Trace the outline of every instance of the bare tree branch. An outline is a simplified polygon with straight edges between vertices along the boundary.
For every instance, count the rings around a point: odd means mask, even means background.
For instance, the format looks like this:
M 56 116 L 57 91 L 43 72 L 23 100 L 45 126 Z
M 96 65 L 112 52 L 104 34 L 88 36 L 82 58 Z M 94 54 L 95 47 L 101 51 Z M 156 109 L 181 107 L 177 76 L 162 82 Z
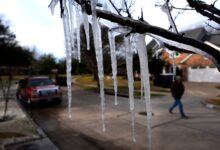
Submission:
M 215 4 L 218 0 L 215 0 L 212 5 L 214 6 Z
M 118 15 L 122 16 L 119 10 L 112 1 L 113 0 L 109 0 L 109 1 L 115 10 L 117 11 Z
M 190 7 L 195 8 L 196 11 L 204 16 L 208 17 L 209 19 L 214 21 L 219 24 L 220 24 L 220 10 L 214 7 L 214 5 L 209 5 L 202 1 L 196 0 L 187 0 L 188 3 Z
M 173 5 L 170 3 L 172 9 L 181 10 L 194 10 L 196 9 L 188 8 L 187 9 L 187 5 L 185 8 L 177 7 Z M 159 4 L 155 4 L 155 7 L 161 7 L 163 6 Z
M 149 33 L 157 35 L 167 39 L 173 41 L 187 45 L 197 48 L 208 54 L 212 57 L 214 62 L 220 72 L 220 51 L 219 51 L 212 47 L 204 43 L 197 40 L 191 38 L 183 37 L 182 35 L 178 35 L 165 29 L 151 25 L 148 23 L 143 21 L 137 20 L 127 17 L 123 17 L 104 10 L 101 10 L 97 9 L 97 16 L 104 19 L 117 23 L 123 26 L 126 26 L 131 28 L 138 33 L 142 33 L 141 34 L 145 33 Z M 87 4 L 86 8 L 87 14 L 91 15 L 91 9 L 90 5 Z M 77 1 L 79 0 L 75 0 Z
M 126 10 L 125 10 L 129 18 L 132 18 L 130 11 L 130 6 L 129 8 L 128 4 L 126 0 L 124 0 L 124 4 L 126 8 Z
M 209 22 L 205 22 L 205 23 L 207 26 L 212 28 L 216 30 L 220 30 L 220 28 L 217 28 L 209 24 Z

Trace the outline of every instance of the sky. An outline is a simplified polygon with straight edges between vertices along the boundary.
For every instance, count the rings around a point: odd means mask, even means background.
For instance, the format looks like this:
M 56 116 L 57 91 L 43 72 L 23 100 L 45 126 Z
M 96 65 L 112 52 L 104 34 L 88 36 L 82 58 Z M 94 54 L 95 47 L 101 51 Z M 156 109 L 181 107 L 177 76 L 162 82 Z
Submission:
M 35 47 L 40 54 L 48 53 L 52 53 L 55 57 L 60 58 L 65 57 L 64 42 L 64 36 L 62 24 L 62 21 L 60 17 L 60 12 L 58 4 L 55 10 L 55 14 L 52 16 L 48 6 L 51 0 L 0 0 L 0 15 L 4 15 L 4 18 L 10 26 L 10 29 L 16 34 L 16 38 L 22 46 Z M 155 7 L 155 2 L 158 0 L 136 0 L 135 6 L 133 8 L 133 13 L 134 17 L 140 16 L 140 8 L 143 8 L 144 15 L 144 19 L 150 24 L 166 28 L 166 30 L 169 26 L 167 16 L 163 13 L 159 7 Z M 205 21 L 203 17 L 203 19 L 197 13 L 187 12 L 178 16 L 181 16 L 176 19 L 178 28 L 182 29 L 194 26 L 191 24 L 197 24 Z M 181 0 L 182 1 L 178 0 L 176 4 L 174 0 L 172 1 L 178 6 L 185 6 L 185 1 Z M 163 2 L 163 0 L 158 1 Z

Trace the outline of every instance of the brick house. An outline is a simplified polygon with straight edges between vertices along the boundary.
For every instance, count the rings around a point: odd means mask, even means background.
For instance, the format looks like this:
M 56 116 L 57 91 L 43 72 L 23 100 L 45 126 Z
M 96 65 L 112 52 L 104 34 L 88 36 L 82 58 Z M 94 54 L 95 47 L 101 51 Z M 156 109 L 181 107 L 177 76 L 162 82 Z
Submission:
M 176 62 L 174 63 L 177 69 L 177 74 L 182 76 L 185 81 L 196 82 L 220 82 L 220 74 L 219 72 L 211 60 L 205 57 L 198 54 L 180 53 L 176 52 L 176 53 L 173 60 L 173 58 L 170 54 L 169 52 L 164 49 L 162 50 L 161 51 L 161 57 L 166 63 L 164 67 L 163 73 L 172 73 L 173 62 Z M 196 28 L 198 29 L 189 30 L 184 32 L 184 36 L 193 38 L 205 43 L 216 48 L 220 50 L 220 34 L 210 34 L 203 28 Z M 148 45 L 147 47 L 155 50 L 159 47 L 155 41 L 151 41 Z

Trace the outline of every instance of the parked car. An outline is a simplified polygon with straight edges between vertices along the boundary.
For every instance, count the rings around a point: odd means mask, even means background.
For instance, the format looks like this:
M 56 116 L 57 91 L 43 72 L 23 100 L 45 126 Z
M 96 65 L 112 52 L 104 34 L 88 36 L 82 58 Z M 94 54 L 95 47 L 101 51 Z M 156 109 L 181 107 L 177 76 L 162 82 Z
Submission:
M 166 88 L 170 88 L 172 84 L 173 80 L 173 74 L 162 74 L 158 75 L 154 78 L 153 83 L 154 81 L 154 85 L 159 86 Z
M 18 83 L 17 94 L 16 92 L 17 99 L 22 100 L 29 103 L 43 101 L 55 101 L 59 103 L 61 103 L 62 99 L 62 93 L 59 87 L 60 86 L 55 85 L 47 76 L 36 76 L 34 77 L 28 77 L 19 81 Z

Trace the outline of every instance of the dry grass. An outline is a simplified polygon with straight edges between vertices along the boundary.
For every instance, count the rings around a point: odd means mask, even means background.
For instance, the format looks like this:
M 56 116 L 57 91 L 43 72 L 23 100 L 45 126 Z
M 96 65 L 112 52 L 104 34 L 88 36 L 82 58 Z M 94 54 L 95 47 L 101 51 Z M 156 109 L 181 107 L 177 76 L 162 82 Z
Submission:
M 85 89 L 90 90 L 96 90 L 97 86 L 97 81 L 94 80 L 92 75 L 83 75 L 79 76 L 75 76 L 75 80 L 78 84 L 79 85 Z M 119 76 L 117 77 L 118 85 L 118 92 L 119 96 L 121 94 L 126 96 L 127 94 L 128 96 L 128 82 L 126 78 L 121 76 Z M 105 76 L 104 79 L 105 87 L 105 91 L 108 93 L 114 93 L 113 87 L 114 89 L 113 80 L 111 77 L 112 76 Z M 171 91 L 168 89 L 163 88 L 159 87 L 156 87 L 151 84 L 151 91 L 155 91 L 154 94 L 150 94 L 153 96 L 161 96 L 165 94 L 163 93 L 168 93 Z M 136 97 L 140 97 L 140 89 L 141 85 L 140 81 L 135 80 L 134 83 L 134 87 L 135 93 L 134 93 Z M 157 93 L 155 93 L 155 92 L 159 92 Z
M 206 100 L 208 103 L 216 105 L 220 105 L 220 97 L 215 97 L 217 98 L 214 98 Z

